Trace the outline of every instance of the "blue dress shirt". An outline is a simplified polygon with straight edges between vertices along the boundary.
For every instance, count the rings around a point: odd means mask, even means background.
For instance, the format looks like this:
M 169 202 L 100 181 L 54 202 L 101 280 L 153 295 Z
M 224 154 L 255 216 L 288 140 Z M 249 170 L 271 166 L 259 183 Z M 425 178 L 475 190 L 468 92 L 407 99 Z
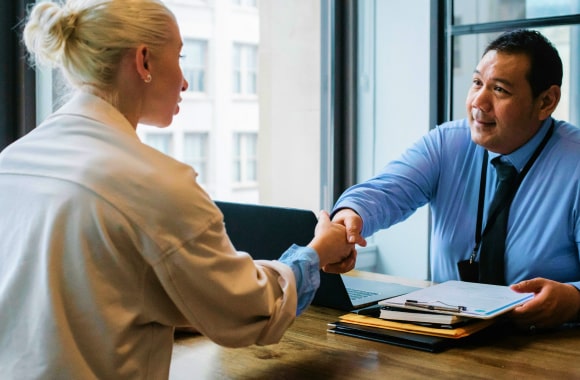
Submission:
M 432 221 L 430 247 L 432 281 L 459 280 L 457 262 L 468 259 L 474 247 L 480 180 L 484 149 L 471 140 L 468 121 L 464 119 L 445 123 L 432 130 L 409 149 L 397 160 L 390 163 L 376 176 L 345 191 L 335 205 L 334 210 L 347 207 L 356 211 L 363 219 L 363 236 L 367 237 L 375 232 L 405 220 L 419 207 L 430 203 Z M 580 130 L 569 123 L 554 120 L 553 134 L 520 185 L 510 209 L 505 258 L 505 277 L 508 284 L 537 277 L 542 277 L 580 287 Z M 547 132 L 553 119 L 548 118 L 534 137 L 523 146 L 501 159 L 510 161 L 520 172 Z M 496 173 L 490 161 L 498 155 L 490 152 L 488 157 L 483 222 L 483 229 L 496 183 Z
M 317 254 L 311 247 L 303 247 L 296 245 L 292 245 L 278 260 L 287 265 L 292 269 L 296 279 L 297 295 L 298 302 L 296 315 L 300 315 L 311 303 L 320 284 L 320 274 L 319 270 L 320 262 Z

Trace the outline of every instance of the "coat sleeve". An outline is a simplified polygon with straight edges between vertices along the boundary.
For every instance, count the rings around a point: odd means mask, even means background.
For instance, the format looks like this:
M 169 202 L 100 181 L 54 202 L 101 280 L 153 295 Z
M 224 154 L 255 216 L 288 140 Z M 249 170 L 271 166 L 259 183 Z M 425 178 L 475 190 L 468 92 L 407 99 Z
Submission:
M 179 312 L 187 323 L 194 329 L 221 345 L 231 347 L 240 347 L 255 344 L 263 345 L 277 343 L 295 319 L 297 304 L 296 284 L 292 268 L 278 261 L 264 262 L 256 262 L 246 253 L 236 251 L 228 238 L 222 221 L 218 217 L 205 231 L 168 254 L 154 266 L 154 271 L 163 289 L 176 307 L 167 309 L 167 315 L 160 316 L 167 319 L 164 323 L 179 324 L 179 316 L 175 315 L 175 311 Z

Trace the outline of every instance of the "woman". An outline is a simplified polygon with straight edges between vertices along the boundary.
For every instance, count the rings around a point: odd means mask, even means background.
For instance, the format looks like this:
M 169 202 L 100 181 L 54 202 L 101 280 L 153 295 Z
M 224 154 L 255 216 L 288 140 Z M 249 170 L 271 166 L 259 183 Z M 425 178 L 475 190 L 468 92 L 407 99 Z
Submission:
M 221 213 L 197 183 L 195 170 L 139 142 L 135 131 L 139 122 L 165 128 L 179 110 L 180 93 L 188 87 L 178 64 L 182 43 L 175 17 L 159 0 L 70 0 L 63 4 L 42 1 L 32 9 L 24 31 L 25 44 L 37 61 L 59 67 L 76 91 L 71 100 L 33 131 L 4 150 L 0 156 L 0 207 L 3 211 L 0 246 L 0 320 L 0 373 L 11 378 L 164 378 L 168 376 L 175 326 L 190 326 L 219 344 L 230 346 L 276 343 L 297 315 L 308 306 L 319 283 L 319 268 L 338 273 L 353 269 L 356 257 L 354 246 L 346 242 L 344 227 L 330 223 L 327 213 L 321 213 L 313 241 L 306 247 L 291 246 L 277 262 L 254 262 L 249 255 L 235 251 L 226 234 Z

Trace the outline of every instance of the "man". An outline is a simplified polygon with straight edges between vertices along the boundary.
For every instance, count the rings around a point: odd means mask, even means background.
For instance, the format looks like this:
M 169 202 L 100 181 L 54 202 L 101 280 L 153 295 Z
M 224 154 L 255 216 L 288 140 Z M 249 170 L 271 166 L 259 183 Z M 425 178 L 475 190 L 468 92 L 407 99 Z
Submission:
M 577 319 L 580 309 L 580 130 L 566 122 L 554 120 L 551 115 L 559 103 L 562 77 L 562 64 L 557 51 L 547 39 L 536 31 L 518 30 L 505 33 L 489 44 L 475 70 L 466 101 L 467 119 L 448 122 L 431 131 L 395 161 L 391 162 L 376 176 L 347 190 L 338 200 L 333 210 L 333 221 L 346 225 L 348 240 L 366 246 L 365 237 L 405 219 L 421 206 L 429 202 L 432 211 L 431 252 L 431 269 L 433 280 L 439 282 L 455 279 L 510 284 L 517 292 L 534 292 L 536 297 L 512 312 L 511 316 L 519 327 L 549 327 Z M 511 182 L 507 206 L 500 207 L 498 211 L 489 212 L 498 176 L 494 166 L 497 160 L 515 166 L 515 180 Z M 503 228 L 504 237 L 493 236 L 502 214 L 507 215 Z M 492 256 L 498 253 L 500 258 L 493 262 Z

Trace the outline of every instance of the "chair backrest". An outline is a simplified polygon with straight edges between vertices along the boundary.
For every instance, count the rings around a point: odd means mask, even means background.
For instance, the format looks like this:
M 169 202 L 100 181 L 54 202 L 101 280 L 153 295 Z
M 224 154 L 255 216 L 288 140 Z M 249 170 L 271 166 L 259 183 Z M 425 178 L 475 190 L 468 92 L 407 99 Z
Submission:
M 276 260 L 293 244 L 305 246 L 312 240 L 317 222 L 316 216 L 312 211 L 300 209 L 250 204 L 216 201 L 216 205 L 223 212 L 226 231 L 236 250 L 248 252 L 254 259 Z

